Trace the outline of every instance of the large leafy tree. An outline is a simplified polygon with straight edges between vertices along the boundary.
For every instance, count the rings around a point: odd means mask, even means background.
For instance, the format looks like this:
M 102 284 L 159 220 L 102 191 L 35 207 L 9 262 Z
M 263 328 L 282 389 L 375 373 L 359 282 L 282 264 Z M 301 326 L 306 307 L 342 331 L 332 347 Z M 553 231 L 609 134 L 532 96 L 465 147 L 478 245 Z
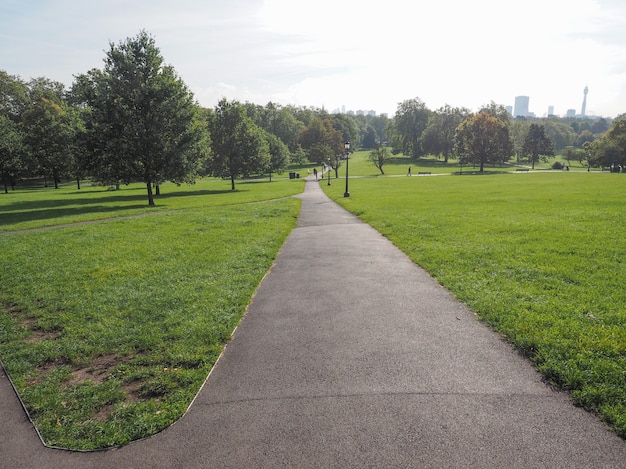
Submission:
M 337 168 L 339 161 L 338 156 L 342 155 L 344 151 L 344 141 L 342 133 L 334 128 L 331 119 L 327 116 L 315 118 L 311 124 L 302 130 L 298 137 L 298 142 L 302 147 L 308 153 L 310 161 L 320 164 L 327 161 L 330 157 L 331 161 L 331 166 Z
M 41 78 L 31 82 L 31 102 L 22 114 L 22 123 L 24 131 L 24 142 L 28 150 L 37 162 L 39 172 L 46 178 L 51 176 L 54 182 L 54 187 L 58 189 L 58 181 L 69 172 L 75 152 L 75 143 L 76 135 L 82 125 L 80 117 L 76 111 L 64 101 L 64 85 Z
M 548 158 L 554 155 L 554 148 L 551 140 L 546 136 L 544 126 L 532 122 L 529 127 L 524 142 L 522 150 L 524 155 L 531 161 L 533 170 L 536 163 L 540 161 L 547 161 Z
M 18 177 L 26 168 L 23 149 L 23 134 L 20 124 L 22 114 L 26 107 L 28 99 L 28 87 L 22 80 L 0 69 L 0 178 L 4 187 L 5 193 L 8 192 L 8 185 L 12 186 Z
M 245 107 L 237 101 L 229 101 L 222 98 L 209 118 L 209 127 L 212 137 L 212 153 L 208 169 L 213 176 L 230 178 L 232 191 L 235 191 L 235 178 L 242 176 L 248 176 L 255 173 L 264 172 L 270 165 L 270 153 L 265 131 L 253 122 L 247 114 Z
M 401 152 L 414 158 L 418 158 L 423 155 L 422 140 L 424 130 L 426 129 L 431 112 L 420 98 L 413 98 L 415 99 L 406 100 L 399 104 L 397 108 L 395 118 L 391 127 L 391 142 L 395 153 Z
M 555 151 L 558 152 L 567 147 L 574 146 L 577 136 L 571 126 L 556 118 L 550 118 L 544 119 L 541 122 L 545 129 L 545 134 L 550 138 L 554 145 Z
M 455 152 L 460 158 L 462 162 L 480 165 L 480 172 L 484 172 L 484 165 L 500 163 L 507 160 L 511 156 L 512 150 L 512 143 L 509 134 L 508 126 L 501 120 L 486 112 L 480 112 L 462 122 L 457 131 L 455 139 Z
M 427 153 L 443 156 L 446 163 L 454 153 L 455 134 L 458 127 L 472 113 L 466 108 L 454 108 L 446 104 L 446 105 L 432 113 L 423 135 L 423 150 Z
M 290 109 L 271 102 L 269 102 L 265 107 L 261 126 L 268 132 L 276 136 L 282 140 L 284 144 L 288 146 L 289 150 L 293 152 L 297 149 L 297 137 L 304 124 L 296 119 Z
M 18 77 L 10 75 L 4 71 L 0 69 L 0 114 L 6 116 L 15 122 L 18 122 L 27 105 L 29 89 L 27 85 Z
M 290 155 L 288 147 L 284 143 L 278 136 L 268 132 L 265 137 L 267 141 L 270 158 L 269 157 L 268 167 L 270 174 L 270 180 L 272 173 L 281 173 L 286 167 L 289 162 Z
M 619 165 L 626 168 L 626 118 L 618 118 L 613 123 L 610 129 L 599 139 L 585 144 L 584 147 L 588 155 L 589 164 L 596 166 L 610 166 Z
M 152 37 L 142 30 L 137 36 L 116 44 L 111 43 L 105 59 L 104 71 L 94 70 L 77 78 L 73 91 L 77 100 L 81 101 L 91 109 L 90 124 L 92 149 L 96 160 L 96 176 L 104 183 L 119 182 L 127 183 L 139 180 L 146 184 L 149 205 L 154 205 L 152 186 L 167 181 L 176 183 L 193 182 L 203 159 L 208 155 L 208 136 L 205 123 L 200 117 L 200 111 L 191 93 L 172 67 L 164 64 L 164 60 Z
M 0 114 L 0 179 L 4 187 L 4 192 L 8 194 L 8 186 L 13 184 L 19 172 L 23 169 L 21 160 L 22 136 L 17 124 L 7 117 L 6 115 Z

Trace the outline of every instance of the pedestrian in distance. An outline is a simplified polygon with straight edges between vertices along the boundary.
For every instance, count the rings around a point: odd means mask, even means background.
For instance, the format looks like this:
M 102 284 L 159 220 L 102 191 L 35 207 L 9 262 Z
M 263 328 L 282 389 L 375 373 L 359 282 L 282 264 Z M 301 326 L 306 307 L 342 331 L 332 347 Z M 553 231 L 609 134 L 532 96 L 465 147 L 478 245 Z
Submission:
M 411 167 L 409 167 L 408 170 L 407 176 L 411 176 Z

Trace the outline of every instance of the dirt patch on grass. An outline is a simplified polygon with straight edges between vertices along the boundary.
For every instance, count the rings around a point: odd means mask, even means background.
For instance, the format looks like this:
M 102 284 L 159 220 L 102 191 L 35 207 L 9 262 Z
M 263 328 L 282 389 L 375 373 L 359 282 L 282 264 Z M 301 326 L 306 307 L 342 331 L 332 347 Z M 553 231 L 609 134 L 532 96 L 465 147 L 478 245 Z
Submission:
M 86 381 L 90 381 L 96 384 L 100 384 L 107 380 L 112 370 L 122 362 L 114 353 L 96 358 L 85 367 L 77 368 L 71 372 L 72 377 L 64 384 L 71 385 L 75 385 Z

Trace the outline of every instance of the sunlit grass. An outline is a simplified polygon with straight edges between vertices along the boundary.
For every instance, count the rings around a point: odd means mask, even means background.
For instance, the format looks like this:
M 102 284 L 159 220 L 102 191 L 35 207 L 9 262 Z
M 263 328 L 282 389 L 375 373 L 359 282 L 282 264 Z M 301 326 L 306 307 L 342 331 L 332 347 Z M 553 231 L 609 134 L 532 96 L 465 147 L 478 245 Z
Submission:
M 235 192 L 231 190 L 230 182 L 219 179 L 203 179 L 192 185 L 162 184 L 161 195 L 155 198 L 156 207 L 149 207 L 147 203 L 147 191 L 145 186 L 141 184 L 122 185 L 118 191 L 103 187 L 84 183 L 79 191 L 74 184 L 66 184 L 57 189 L 47 188 L 11 191 L 7 194 L 0 194 L 0 232 L 37 228 L 61 224 L 144 214 L 152 214 L 157 211 L 176 210 L 184 208 L 231 205 L 278 198 L 294 195 L 303 190 L 303 180 L 289 180 L 283 177 L 274 177 L 270 184 L 267 180 L 253 181 L 237 181 Z
M 88 449 L 117 445 L 155 433 L 172 423 L 183 414 L 200 387 L 289 232 L 295 226 L 300 200 L 284 196 L 303 190 L 303 184 L 271 183 L 240 184 L 236 193 L 221 188 L 213 192 L 201 184 L 176 195 L 162 195 L 150 216 L 128 217 L 112 221 L 0 235 L 0 355 L 45 442 L 53 446 Z M 116 199 L 98 198 L 103 193 L 62 190 L 49 192 L 76 210 L 75 216 L 51 217 L 44 221 L 68 222 L 97 216 L 94 206 L 113 207 L 133 207 L 144 194 L 140 189 L 131 188 L 113 194 Z M 28 219 L 36 225 L 43 220 L 35 206 L 47 202 L 46 212 L 57 210 L 55 203 L 38 194 L 21 203 L 32 208 L 28 215 L 12 211 L 28 227 Z M 112 209 L 108 215 L 129 213 L 124 209 Z M 4 217 L 10 226 L 11 216 Z
M 569 391 L 577 404 L 596 412 L 622 435 L 626 436 L 626 267 L 626 207 L 624 203 L 625 174 L 558 172 L 502 175 L 393 178 L 358 178 L 350 180 L 350 198 L 343 198 L 343 185 L 321 186 L 337 201 L 369 223 L 391 240 L 530 359 L 550 382 Z

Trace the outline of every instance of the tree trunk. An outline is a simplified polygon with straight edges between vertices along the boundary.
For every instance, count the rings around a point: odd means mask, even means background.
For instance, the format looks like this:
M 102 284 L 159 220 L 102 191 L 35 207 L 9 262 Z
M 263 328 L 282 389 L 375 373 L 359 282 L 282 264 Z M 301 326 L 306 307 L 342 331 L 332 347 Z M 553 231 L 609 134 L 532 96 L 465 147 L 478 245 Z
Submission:
M 6 179 L 7 178 L 3 179 L 4 190 L 5 194 L 8 194 L 8 185 Z
M 148 201 L 148 205 L 150 206 L 154 206 L 155 205 L 152 191 L 152 186 L 151 182 L 147 182 Z
M 231 175 L 231 190 L 234 191 L 235 191 L 235 179 L 234 175 Z
M 80 178 L 77 177 L 76 179 L 77 185 L 77 189 L 79 190 L 81 189 L 80 182 Z
M 155 187 L 156 192 L 155 193 L 156 196 L 160 196 L 160 184 L 156 184 Z

